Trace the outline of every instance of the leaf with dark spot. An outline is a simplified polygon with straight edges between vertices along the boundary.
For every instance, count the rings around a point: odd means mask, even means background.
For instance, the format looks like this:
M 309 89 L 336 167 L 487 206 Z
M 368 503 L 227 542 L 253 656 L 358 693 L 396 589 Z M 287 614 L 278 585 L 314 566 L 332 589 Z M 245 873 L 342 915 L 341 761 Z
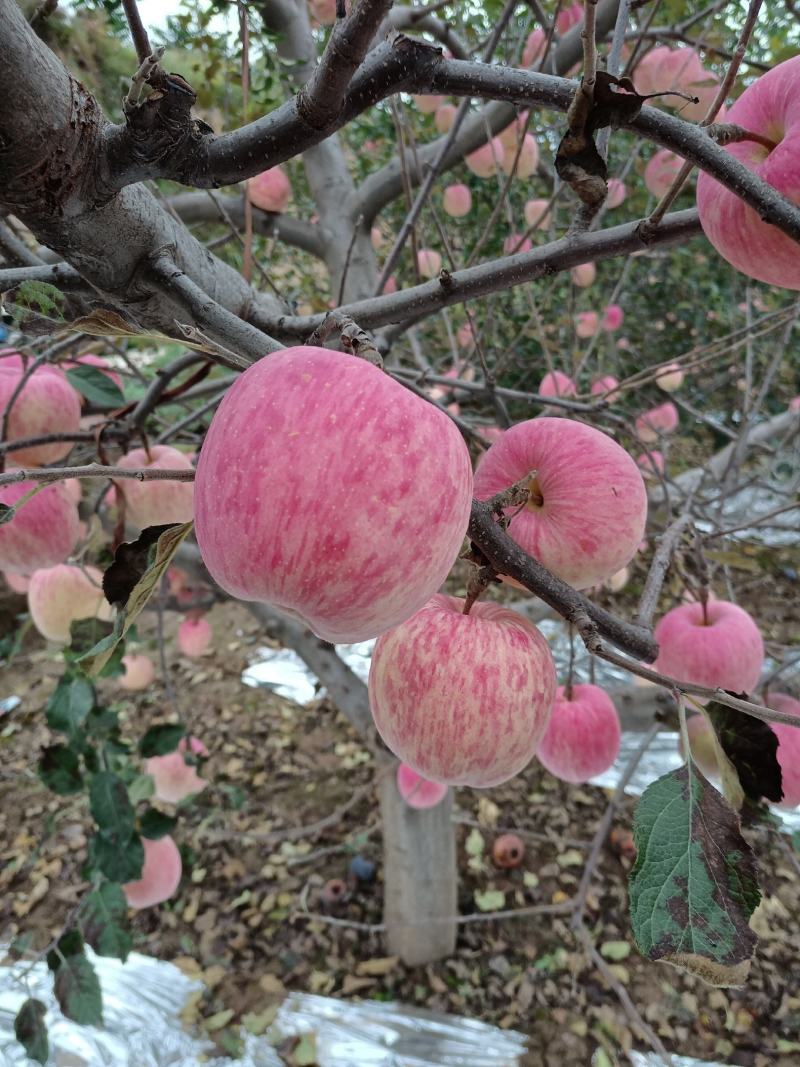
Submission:
M 744 793 L 751 801 L 763 798 L 776 803 L 783 798 L 781 767 L 777 759 L 778 737 L 767 723 L 750 715 L 743 714 L 716 702 L 710 702 L 706 708 L 721 746 L 737 773 Z M 747 694 L 730 694 L 748 700 Z
M 107 599 L 112 605 L 121 608 L 126 605 L 134 589 L 152 565 L 155 555 L 155 548 L 162 534 L 180 524 L 166 524 L 144 528 L 137 541 L 121 543 L 115 552 L 114 561 L 105 572 L 103 579 L 103 591 Z
M 49 1057 L 49 1045 L 47 1028 L 45 1024 L 46 1006 L 38 999 L 28 998 L 21 1006 L 14 1020 L 14 1030 L 15 1036 L 25 1050 L 29 1058 L 41 1064 L 46 1064 Z
M 760 899 L 754 855 L 741 834 L 738 816 L 691 762 L 653 782 L 641 797 L 634 819 L 634 838 L 638 856 L 630 877 L 629 893 L 632 927 L 639 950 L 652 960 L 664 960 L 716 986 L 741 986 L 746 979 L 757 939 L 748 922 Z

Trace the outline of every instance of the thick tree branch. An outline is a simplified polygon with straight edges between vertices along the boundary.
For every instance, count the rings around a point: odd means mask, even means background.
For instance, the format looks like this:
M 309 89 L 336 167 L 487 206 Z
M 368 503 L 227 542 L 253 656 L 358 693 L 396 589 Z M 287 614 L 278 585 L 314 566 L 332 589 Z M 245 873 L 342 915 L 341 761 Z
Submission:
M 400 31 L 405 30 L 426 33 L 446 47 L 454 58 L 467 59 L 469 55 L 469 50 L 467 46 L 448 22 L 434 15 L 413 7 L 394 6 L 389 13 L 385 21 L 394 29 Z
M 301 249 L 320 259 L 324 258 L 324 242 L 318 225 L 286 215 L 270 213 L 253 208 L 253 227 L 255 232 L 265 237 L 274 238 L 284 243 Z M 187 225 L 220 222 L 220 212 L 206 191 L 179 194 L 170 198 L 168 204 Z M 216 200 L 236 226 L 244 227 L 244 204 L 241 197 L 216 195 Z

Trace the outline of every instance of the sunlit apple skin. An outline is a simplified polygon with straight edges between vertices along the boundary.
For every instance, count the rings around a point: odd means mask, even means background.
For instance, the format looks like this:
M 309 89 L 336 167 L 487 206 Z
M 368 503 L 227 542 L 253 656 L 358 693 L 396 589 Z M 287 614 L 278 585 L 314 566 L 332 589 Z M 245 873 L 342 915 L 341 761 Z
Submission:
M 154 525 L 189 522 L 193 516 L 194 488 L 192 482 L 183 482 L 168 480 L 139 481 L 135 479 L 119 479 L 117 485 L 121 488 L 126 500 L 126 518 L 132 523 L 142 528 Z M 135 449 L 120 458 L 118 466 L 129 469 L 193 470 L 191 460 L 183 453 L 167 445 L 151 445 L 148 454 L 143 448 Z
M 558 397 L 565 398 L 577 395 L 577 388 L 575 382 L 567 375 L 560 371 L 548 372 L 542 379 L 539 385 L 538 394 L 545 397 Z
M 606 375 L 594 381 L 591 386 L 591 395 L 601 397 L 608 403 L 615 403 L 621 397 L 621 392 L 618 388 L 619 382 L 617 378 L 611 375 Z
M 726 116 L 726 120 L 779 143 L 772 151 L 754 141 L 742 141 L 726 146 L 725 150 L 794 203 L 800 203 L 800 55 L 785 61 L 763 74 L 741 94 Z M 707 238 L 724 259 L 747 276 L 783 288 L 800 290 L 800 258 L 796 242 L 773 226 L 761 220 L 757 212 L 712 178 L 701 171 L 697 184 L 697 205 L 702 227 Z
M 449 787 L 445 784 L 430 781 L 415 772 L 410 766 L 401 762 L 397 769 L 397 785 L 399 793 L 407 805 L 415 809 L 422 810 L 434 807 L 440 803 L 446 795 Z
M 660 149 L 653 156 L 646 165 L 644 173 L 645 186 L 652 195 L 661 198 L 671 186 L 673 181 L 682 167 L 684 161 L 681 157 L 667 149 Z
M 212 640 L 212 629 L 207 619 L 202 617 L 197 619 L 189 618 L 182 621 L 178 628 L 177 635 L 178 646 L 183 654 L 191 658 L 200 657 L 210 647 Z
M 275 213 L 281 213 L 285 211 L 292 194 L 291 184 L 287 175 L 280 166 L 275 166 L 249 179 L 248 186 L 250 200 L 253 205 L 265 211 Z
M 43 367 L 36 370 L 27 381 L 11 407 L 6 438 L 8 441 L 51 433 L 75 433 L 80 427 L 80 398 L 61 371 L 56 368 Z M 64 458 L 74 446 L 70 441 L 24 447 L 6 454 L 9 462 L 19 466 L 31 466 L 48 465 Z M 11 359 L 0 364 L 0 418 L 4 412 L 22 378 L 22 372 L 14 367 Z
M 209 753 L 205 745 L 198 738 L 190 737 L 181 740 L 176 751 L 162 756 L 153 757 L 145 761 L 144 773 L 151 776 L 154 781 L 156 799 L 175 804 L 190 796 L 200 793 L 208 785 L 207 781 L 198 774 L 196 766 L 185 761 L 184 754 L 188 749 L 192 754 L 207 757 Z
M 425 278 L 433 278 L 437 276 L 441 270 L 442 266 L 442 257 L 437 251 L 429 249 L 420 249 L 417 254 L 417 264 L 420 275 Z
M 496 174 L 498 167 L 502 166 L 507 152 L 499 138 L 496 137 L 466 156 L 464 161 L 468 169 L 478 177 L 487 178 Z
M 470 213 L 472 206 L 472 197 L 470 189 L 466 185 L 459 183 L 445 187 L 443 198 L 443 208 L 446 214 L 452 217 L 463 217 Z
M 572 687 L 571 700 L 566 697 L 565 687 L 559 685 L 549 724 L 536 751 L 537 758 L 549 772 L 560 779 L 575 784 L 582 783 L 610 769 L 619 754 L 621 733 L 618 714 L 612 700 L 602 688 L 588 684 L 577 684 Z
M 644 534 L 647 512 L 647 495 L 642 476 L 632 458 L 610 437 L 596 429 L 568 419 L 542 417 L 513 425 L 479 460 L 475 475 L 475 496 L 482 501 L 537 470 L 531 501 L 511 520 L 508 533 L 527 552 L 568 583 L 580 589 L 599 584 L 628 564 L 635 554 Z
M 582 339 L 586 339 L 596 335 L 599 330 L 599 317 L 597 313 L 592 311 L 585 311 L 577 314 L 576 319 L 575 328 L 576 336 Z
M 760 678 L 764 660 L 764 645 L 759 629 L 750 615 L 736 604 L 715 599 L 707 604 L 708 625 L 704 624 L 702 606 L 697 602 L 679 605 L 665 614 L 655 628 L 654 636 L 660 650 L 655 665 L 656 670 L 678 680 L 712 688 L 720 687 L 735 692 L 752 693 Z
M 556 688 L 555 670 L 547 641 L 533 625 L 521 616 L 494 603 L 478 601 L 467 616 L 463 614 L 463 600 L 437 594 L 414 615 L 378 639 L 373 654 L 369 678 L 370 705 L 378 733 L 396 756 L 428 780 L 445 784 L 490 787 L 512 778 L 530 761 L 549 719 Z
M 674 363 L 662 368 L 657 372 L 656 383 L 661 389 L 667 392 L 673 392 L 680 388 L 684 380 L 684 372 L 679 364 Z
M 53 566 L 62 562 L 73 552 L 79 536 L 79 515 L 69 491 L 62 483 L 54 483 L 37 493 L 22 506 L 11 521 L 0 525 L 0 568 L 10 573 L 29 574 L 40 568 Z M 0 487 L 0 502 L 11 506 L 36 487 L 36 483 L 26 481 Z
M 583 288 L 589 287 L 595 281 L 596 275 L 596 268 L 594 263 L 590 262 L 574 266 L 570 272 L 573 283 L 577 286 Z
M 517 144 L 505 149 L 505 154 L 500 163 L 501 168 L 506 175 L 511 174 L 516 158 L 515 176 L 522 179 L 530 177 L 536 173 L 539 160 L 539 151 L 537 143 L 532 134 L 528 133 L 523 138 L 522 145 L 517 159 Z
M 159 904 L 171 898 L 177 892 L 182 872 L 182 864 L 179 850 L 173 839 L 168 835 L 156 840 L 142 839 L 145 857 L 141 880 L 127 883 L 122 886 L 129 907 L 139 910 Z
M 196 534 L 203 558 L 214 580 L 239 599 L 265 601 L 303 620 L 320 637 L 335 642 L 364 640 L 382 633 L 418 610 L 440 586 L 455 561 L 466 532 L 473 492 L 470 455 L 456 427 L 442 411 L 411 393 L 363 359 L 311 346 L 283 350 L 254 364 L 233 384 L 213 419 L 198 462 L 195 489 Z
M 777 758 L 781 768 L 782 776 L 783 800 L 776 806 L 786 809 L 791 809 L 800 805 L 800 701 L 788 694 L 770 691 L 767 705 L 774 710 L 797 717 L 798 723 L 797 727 L 778 723 L 769 723 L 779 740 Z
M 645 443 L 651 443 L 658 440 L 660 434 L 668 434 L 673 432 L 677 429 L 679 422 L 679 412 L 672 402 L 668 401 L 644 413 L 636 419 L 635 424 L 636 433 L 639 440 Z
M 147 689 L 153 682 L 155 678 L 155 665 L 149 657 L 143 654 L 130 653 L 122 657 L 122 664 L 125 670 L 118 680 L 120 686 L 124 689 L 130 691 L 139 691 Z
M 94 617 L 108 622 L 113 617 L 113 609 L 104 596 L 102 588 L 102 574 L 97 568 L 89 566 L 84 568 L 66 564 L 60 564 L 50 568 L 42 568 L 32 574 L 28 591 L 28 603 L 32 621 L 39 632 L 48 640 L 64 644 L 70 641 L 70 627 L 73 621 Z

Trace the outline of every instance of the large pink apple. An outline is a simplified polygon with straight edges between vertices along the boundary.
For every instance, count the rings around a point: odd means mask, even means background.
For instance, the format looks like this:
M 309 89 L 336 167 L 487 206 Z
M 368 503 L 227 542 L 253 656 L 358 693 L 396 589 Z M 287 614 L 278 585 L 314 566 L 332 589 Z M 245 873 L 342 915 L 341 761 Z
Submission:
M 591 386 L 591 395 L 601 397 L 608 403 L 614 403 L 618 401 L 621 395 L 618 379 L 612 375 L 605 375 L 595 380 Z
M 397 769 L 397 785 L 399 793 L 408 806 L 422 810 L 434 807 L 440 803 L 446 795 L 449 787 L 444 784 L 427 780 L 413 770 L 409 765 L 400 762 Z
M 440 134 L 446 133 L 452 128 L 457 112 L 457 106 L 450 104 L 443 104 L 436 109 L 434 116 L 434 123 L 437 130 Z
M 207 757 L 209 753 L 205 745 L 197 738 L 191 736 L 188 740 L 184 738 L 180 741 L 177 750 L 166 755 L 153 757 L 145 761 L 144 773 L 151 776 L 154 782 L 156 799 L 169 803 L 178 803 L 188 797 L 202 792 L 209 783 L 197 773 L 196 765 L 186 761 L 185 754 L 188 750 L 192 755 Z
M 677 429 L 679 422 L 679 412 L 672 402 L 668 401 L 644 413 L 636 419 L 635 424 L 636 433 L 639 440 L 645 443 L 651 443 L 657 441 L 660 435 L 672 433 Z
M 182 482 L 170 480 L 159 480 L 139 481 L 135 479 L 120 479 L 117 484 L 121 489 L 126 499 L 126 518 L 141 528 L 156 525 L 189 522 L 193 516 L 194 488 L 192 482 Z M 151 445 L 148 453 L 144 448 L 134 449 L 119 460 L 118 467 L 129 469 L 192 470 L 192 463 L 185 454 L 168 445 Z
M 248 184 L 250 199 L 253 205 L 267 212 L 280 213 L 285 211 L 292 194 L 291 184 L 288 177 L 280 166 L 275 166 L 249 179 Z
M 572 267 L 570 272 L 573 283 L 578 287 L 585 288 L 591 285 L 595 281 L 596 275 L 596 267 L 593 262 L 589 262 Z
M 468 169 L 478 177 L 487 178 L 496 174 L 498 167 L 502 166 L 506 153 L 503 145 L 499 138 L 496 137 L 465 157 L 465 163 Z
M 211 627 L 207 619 L 201 618 L 188 618 L 182 621 L 178 628 L 177 635 L 178 646 L 183 654 L 191 658 L 200 657 L 210 647 L 212 640 L 212 632 Z
M 545 374 L 539 385 L 538 394 L 545 397 L 558 397 L 565 398 L 577 395 L 577 388 L 575 383 L 567 374 L 557 370 Z
M 731 144 L 725 150 L 795 204 L 800 204 L 800 54 L 779 64 L 762 75 L 741 94 L 725 119 L 776 144 L 772 149 L 756 141 L 746 140 Z M 800 251 L 796 242 L 759 217 L 758 212 L 705 173 L 700 173 L 697 184 L 697 205 L 703 232 L 722 257 L 745 275 L 782 288 L 800 290 Z
M 442 266 L 442 257 L 437 251 L 430 249 L 423 248 L 418 250 L 417 257 L 417 264 L 420 275 L 425 278 L 433 278 L 437 276 L 441 270 Z
M 621 733 L 618 714 L 612 700 L 602 688 L 588 684 L 573 685 L 570 698 L 566 695 L 565 686 L 558 687 L 550 721 L 536 751 L 537 758 L 551 774 L 567 782 L 582 783 L 607 770 L 613 765 L 619 753 Z
M 75 433 L 80 427 L 80 398 L 61 371 L 52 367 L 41 367 L 36 370 L 27 381 L 12 405 L 8 422 L 7 440 L 11 442 L 16 439 L 53 433 Z M 69 441 L 24 447 L 6 454 L 9 461 L 18 466 L 34 466 L 51 464 L 65 457 L 74 445 Z M 22 378 L 22 373 L 10 359 L 0 367 L 0 418 L 4 412 Z
M 212 421 L 198 463 L 195 488 L 196 533 L 204 561 L 216 583 L 240 599 L 266 601 L 304 621 L 319 637 L 336 642 L 357 641 L 376 636 L 416 612 L 438 589 L 454 563 L 466 532 L 472 497 L 471 458 L 460 434 L 445 414 L 363 359 L 314 347 L 298 347 L 270 355 L 249 368 L 230 389 Z
M 592 311 L 583 311 L 576 314 L 575 327 L 575 331 L 578 338 L 585 339 L 595 336 L 599 329 L 599 317 L 597 313 Z
M 475 496 L 484 500 L 535 471 L 528 503 L 512 520 L 508 532 L 525 551 L 577 589 L 599 584 L 624 567 L 634 557 L 643 536 L 647 514 L 647 495 L 642 476 L 632 458 L 610 437 L 596 429 L 570 419 L 542 417 L 513 425 L 479 460 L 475 475 Z
M 443 195 L 443 208 L 446 214 L 452 217 L 463 217 L 470 213 L 472 205 L 472 196 L 469 187 L 461 183 L 446 186 Z
M 654 637 L 660 648 L 654 669 L 679 680 L 713 688 L 719 687 L 736 692 L 752 693 L 760 677 L 764 660 L 764 647 L 760 631 L 750 615 L 735 604 L 720 599 L 708 602 L 705 619 L 701 603 L 696 602 L 679 605 L 665 614 L 655 628 Z
M 536 173 L 539 160 L 539 149 L 536 141 L 532 134 L 528 133 L 524 135 L 518 158 L 516 144 L 509 148 L 505 148 L 505 154 L 500 163 L 501 168 L 505 174 L 510 175 L 516 158 L 515 176 L 522 179 L 530 177 Z
M 122 657 L 124 672 L 118 679 L 120 687 L 129 691 L 141 691 L 147 689 L 153 682 L 155 678 L 155 666 L 153 662 L 148 656 L 138 653 L 129 653 Z
M 468 615 L 463 614 L 464 600 L 438 594 L 413 616 L 380 637 L 373 653 L 369 677 L 370 706 L 378 732 L 391 751 L 424 778 L 440 783 L 484 787 L 496 785 L 514 776 L 531 760 L 549 719 L 556 688 L 555 670 L 547 641 L 530 621 L 498 604 L 478 601 Z
M 644 180 L 647 190 L 654 196 L 660 198 L 667 192 L 683 165 L 684 161 L 681 157 L 667 149 L 660 149 L 653 156 L 646 165 L 644 173 Z
M 769 693 L 768 706 L 774 710 L 797 717 L 798 723 L 797 727 L 779 723 L 769 724 L 779 739 L 777 758 L 781 767 L 782 777 L 783 798 L 778 807 L 789 809 L 800 806 L 800 701 L 788 694 L 777 692 Z
M 142 839 L 145 858 L 140 880 L 124 884 L 122 888 L 129 906 L 137 910 L 156 905 L 170 899 L 177 891 L 182 876 L 182 865 L 180 853 L 172 837 L 165 836 L 156 840 Z
M 53 567 L 37 569 L 31 577 L 28 593 L 28 602 L 32 621 L 39 632 L 50 641 L 68 643 L 70 639 L 70 627 L 73 621 L 94 618 L 109 621 L 113 615 L 113 609 L 104 596 L 102 586 L 103 575 L 97 568 L 89 566 L 83 567 L 65 564 L 59 564 Z
M 22 505 L 11 521 L 0 525 L 0 568 L 10 573 L 30 574 L 40 568 L 53 566 L 64 561 L 73 552 L 79 536 L 79 516 L 75 505 L 63 483 L 54 483 L 42 489 L 35 483 L 26 481 L 0 487 L 0 503 L 12 506 L 33 490 L 39 488 L 38 492 Z

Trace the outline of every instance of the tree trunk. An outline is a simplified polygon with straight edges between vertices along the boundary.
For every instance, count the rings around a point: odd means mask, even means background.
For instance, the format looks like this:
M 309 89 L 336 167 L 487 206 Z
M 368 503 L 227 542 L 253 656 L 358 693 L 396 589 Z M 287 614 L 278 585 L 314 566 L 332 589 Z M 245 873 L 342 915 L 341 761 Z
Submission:
M 399 956 L 408 965 L 418 965 L 436 961 L 453 953 L 456 941 L 457 879 L 455 832 L 452 820 L 452 790 L 435 808 L 416 810 L 408 806 L 398 794 L 395 774 L 382 775 L 379 786 L 384 848 L 384 920 L 387 926 L 386 943 L 390 954 Z

